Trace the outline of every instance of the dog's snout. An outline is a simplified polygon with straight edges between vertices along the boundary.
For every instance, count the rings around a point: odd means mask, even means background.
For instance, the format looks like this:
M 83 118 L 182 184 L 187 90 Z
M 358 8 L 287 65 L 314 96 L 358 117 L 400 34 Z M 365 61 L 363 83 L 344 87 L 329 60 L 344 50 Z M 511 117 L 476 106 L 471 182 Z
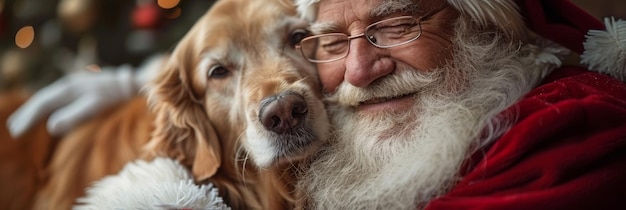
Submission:
M 294 93 L 282 94 L 284 95 L 275 96 L 270 99 L 268 99 L 261 104 L 259 115 L 260 120 L 265 128 L 276 133 L 281 134 L 293 129 L 300 127 L 305 121 L 308 110 L 307 104 L 303 96 Z

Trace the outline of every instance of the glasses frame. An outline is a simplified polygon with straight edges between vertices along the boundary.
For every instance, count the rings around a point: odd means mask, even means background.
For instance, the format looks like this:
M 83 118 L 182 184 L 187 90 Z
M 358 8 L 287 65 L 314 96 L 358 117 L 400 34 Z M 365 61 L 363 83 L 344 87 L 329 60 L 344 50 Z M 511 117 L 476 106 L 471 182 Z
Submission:
M 328 33 L 317 35 L 310 36 L 303 39 L 294 47 L 298 48 L 302 56 L 310 62 L 315 63 L 327 63 L 332 62 L 343 59 L 349 54 L 350 50 L 350 44 L 351 40 L 358 38 L 364 37 L 369 43 L 376 47 L 384 49 L 390 48 L 406 44 L 416 40 L 422 35 L 422 29 L 421 25 L 422 21 L 431 17 L 447 7 L 446 5 L 430 13 L 423 16 L 418 19 L 413 16 L 402 16 L 381 20 L 371 24 L 366 27 L 363 33 L 355 35 L 350 36 L 346 34 L 342 33 Z M 382 22 L 391 21 L 406 18 L 411 18 L 416 20 L 418 25 L 419 33 L 416 37 L 410 39 L 400 43 L 389 45 L 380 45 L 375 43 L 370 36 L 366 36 L 366 35 L 370 28 Z M 301 42 L 305 41 L 318 38 L 325 36 L 343 36 L 347 37 L 348 47 L 345 54 L 336 58 L 328 60 L 317 60 L 307 57 L 302 47 Z

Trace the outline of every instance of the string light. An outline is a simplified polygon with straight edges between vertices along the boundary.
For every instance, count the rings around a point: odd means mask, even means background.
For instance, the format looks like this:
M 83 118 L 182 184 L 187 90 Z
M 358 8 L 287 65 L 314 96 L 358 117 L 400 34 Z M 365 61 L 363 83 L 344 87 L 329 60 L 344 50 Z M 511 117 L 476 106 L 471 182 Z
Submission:
M 166 9 L 170 9 L 175 7 L 179 4 L 180 0 L 158 0 L 157 3 L 160 7 Z
M 15 43 L 18 47 L 22 48 L 26 48 L 30 46 L 32 43 L 34 39 L 35 35 L 34 28 L 31 26 L 25 26 L 18 30 L 15 37 Z
M 182 11 L 180 7 L 176 7 L 178 8 L 172 9 L 174 10 L 164 16 L 169 19 L 175 19 L 179 17 L 181 15 Z

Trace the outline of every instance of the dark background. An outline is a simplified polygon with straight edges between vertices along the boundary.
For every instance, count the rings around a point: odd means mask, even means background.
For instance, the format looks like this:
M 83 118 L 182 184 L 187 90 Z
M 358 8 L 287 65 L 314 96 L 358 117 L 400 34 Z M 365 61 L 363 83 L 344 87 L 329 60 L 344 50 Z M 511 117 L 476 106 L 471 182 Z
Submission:
M 85 66 L 118 66 L 124 64 L 138 65 L 147 57 L 155 53 L 169 50 L 207 10 L 215 0 L 0 0 L 0 90 L 20 86 L 26 86 L 32 89 L 37 89 L 69 72 L 85 70 Z M 18 30 L 31 26 L 34 31 L 34 40 L 25 48 L 18 47 Z
M 37 89 L 69 72 L 85 70 L 85 66 L 116 66 L 124 64 L 139 65 L 143 59 L 155 53 L 169 50 L 189 28 L 212 4 L 214 0 L 0 0 L 0 90 L 15 87 L 26 87 Z M 626 19 L 626 0 L 572 0 L 591 14 L 599 18 L 610 16 Z M 19 30 L 32 25 L 35 34 L 32 43 L 23 48 L 17 47 L 16 38 Z

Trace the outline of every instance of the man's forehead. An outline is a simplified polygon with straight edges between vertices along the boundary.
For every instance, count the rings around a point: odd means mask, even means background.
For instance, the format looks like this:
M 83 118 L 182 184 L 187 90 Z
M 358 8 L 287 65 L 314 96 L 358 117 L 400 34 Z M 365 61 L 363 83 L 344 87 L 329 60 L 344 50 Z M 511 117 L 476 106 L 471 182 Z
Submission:
M 318 17 L 310 27 L 311 31 L 315 34 L 332 32 L 337 30 L 340 26 L 339 20 L 332 18 L 328 18 L 329 14 L 333 14 L 330 16 L 342 18 L 340 17 L 346 17 L 337 13 L 350 13 L 362 19 L 371 20 L 375 20 L 395 13 L 418 14 L 420 10 L 421 0 L 363 0 L 359 1 L 331 0 L 323 0 L 318 4 L 328 4 L 319 8 L 318 13 Z M 350 6 L 349 8 L 337 8 L 343 6 L 345 7 Z M 334 10 L 332 11 L 326 11 L 328 10 Z
M 394 13 L 403 12 L 401 13 L 415 14 L 419 12 L 420 6 L 420 0 L 398 0 L 386 1 L 382 0 L 384 1 L 379 1 L 374 4 L 369 14 L 370 17 L 383 17 Z

